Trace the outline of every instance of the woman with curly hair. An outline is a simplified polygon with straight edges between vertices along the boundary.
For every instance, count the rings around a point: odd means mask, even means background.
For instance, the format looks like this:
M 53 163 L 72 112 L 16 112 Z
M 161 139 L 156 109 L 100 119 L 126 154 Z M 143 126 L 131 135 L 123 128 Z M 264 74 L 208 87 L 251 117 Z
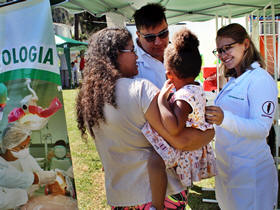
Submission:
M 152 197 L 149 182 L 149 178 L 147 165 L 150 154 L 152 151 L 152 147 L 142 134 L 141 129 L 144 125 L 146 121 L 175 148 L 183 150 L 192 150 L 197 149 L 206 144 L 213 138 L 214 134 L 213 128 L 204 132 L 197 129 L 189 128 L 185 128 L 181 133 L 174 137 L 168 134 L 161 123 L 160 117 L 157 104 L 157 97 L 159 90 L 149 81 L 142 79 L 132 79 L 138 73 L 136 62 L 137 57 L 134 52 L 134 46 L 131 35 L 126 29 L 110 28 L 106 28 L 94 34 L 90 39 L 86 65 L 84 71 L 84 80 L 77 99 L 77 116 L 78 126 L 81 131 L 82 136 L 86 137 L 87 130 L 94 139 L 96 147 L 105 170 L 105 180 L 107 200 L 108 204 L 114 209 L 125 209 L 129 208 L 138 209 L 150 209 Z M 185 189 L 180 182 L 173 170 L 167 170 L 168 182 L 167 195 L 174 195 L 166 199 L 165 206 L 171 209 L 183 209 L 187 202 Z

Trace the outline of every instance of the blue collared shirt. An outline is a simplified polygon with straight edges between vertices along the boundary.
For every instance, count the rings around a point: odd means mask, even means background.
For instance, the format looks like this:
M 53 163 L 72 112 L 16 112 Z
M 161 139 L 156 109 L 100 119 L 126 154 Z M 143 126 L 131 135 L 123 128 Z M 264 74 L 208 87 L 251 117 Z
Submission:
M 139 73 L 133 78 L 144 78 L 150 81 L 160 89 L 163 87 L 164 83 L 166 80 L 165 69 L 164 64 L 160 61 L 154 58 L 149 54 L 144 51 L 138 44 L 135 44 L 136 52 L 138 59 L 137 58 L 138 71 Z

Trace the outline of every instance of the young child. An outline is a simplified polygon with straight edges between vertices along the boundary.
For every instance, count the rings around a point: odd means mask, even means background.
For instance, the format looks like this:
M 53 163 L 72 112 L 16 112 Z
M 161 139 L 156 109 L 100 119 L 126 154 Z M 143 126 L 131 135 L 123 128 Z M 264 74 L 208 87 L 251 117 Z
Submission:
M 205 121 L 205 111 L 206 99 L 202 87 L 194 80 L 200 72 L 202 60 L 198 48 L 199 42 L 196 36 L 187 29 L 185 28 L 173 35 L 173 43 L 166 48 L 164 56 L 164 62 L 166 70 L 166 74 L 168 79 L 161 90 L 158 99 L 158 104 L 162 122 L 166 130 L 172 135 L 177 135 L 185 127 L 193 127 L 203 131 L 207 129 L 213 128 L 213 126 Z M 165 168 L 174 168 L 184 186 L 190 187 L 193 181 L 199 181 L 202 179 L 211 177 L 215 175 L 216 171 L 214 154 L 210 144 L 207 145 L 198 150 L 192 151 L 180 151 L 173 148 L 155 131 L 154 131 L 147 122 L 142 129 L 143 134 L 153 146 L 156 152 L 152 153 L 148 165 L 152 195 L 152 209 L 162 209 L 166 191 L 167 180 Z M 175 87 L 176 91 L 169 101 L 171 90 Z

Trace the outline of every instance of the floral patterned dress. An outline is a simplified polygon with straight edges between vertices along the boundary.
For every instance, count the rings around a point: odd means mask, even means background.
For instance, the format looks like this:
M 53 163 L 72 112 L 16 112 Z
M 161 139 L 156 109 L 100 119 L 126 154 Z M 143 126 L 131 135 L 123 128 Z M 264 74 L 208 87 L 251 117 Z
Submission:
M 198 150 L 190 151 L 181 151 L 173 148 L 151 127 L 149 123 L 146 123 L 142 129 L 142 132 L 147 139 L 152 145 L 156 151 L 163 159 L 167 168 L 175 168 L 176 172 L 178 175 L 183 185 L 187 186 L 191 186 L 193 181 L 199 181 L 202 179 L 209 178 L 216 175 L 216 169 L 215 158 L 213 150 L 210 143 Z M 213 128 L 213 126 L 205 121 L 205 112 L 206 98 L 203 90 L 201 86 L 195 85 L 186 85 L 174 93 L 174 94 L 169 102 L 173 103 L 177 100 L 181 100 L 185 101 L 191 105 L 193 112 L 189 114 L 188 119 L 186 123 L 186 127 L 191 127 L 199 129 L 204 131 L 207 129 Z

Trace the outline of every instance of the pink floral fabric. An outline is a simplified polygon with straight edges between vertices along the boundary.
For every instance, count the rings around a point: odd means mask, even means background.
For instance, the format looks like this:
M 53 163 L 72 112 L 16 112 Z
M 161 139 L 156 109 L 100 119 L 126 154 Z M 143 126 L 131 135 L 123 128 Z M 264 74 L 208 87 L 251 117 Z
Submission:
M 192 185 L 192 182 L 211 177 L 216 175 L 216 169 L 215 158 L 213 150 L 210 144 L 207 145 L 198 150 L 192 151 L 183 151 L 177 150 L 171 147 L 147 122 L 142 129 L 142 132 L 147 139 L 152 145 L 156 151 L 163 159 L 167 168 L 172 168 L 174 167 L 183 185 L 188 187 Z M 193 112 L 189 116 L 188 120 L 186 123 L 186 127 L 192 127 L 197 128 L 203 130 L 209 129 L 213 127 L 212 125 L 205 122 L 204 112 L 206 100 L 202 87 L 195 85 L 187 85 L 182 88 L 173 95 L 170 101 L 172 104 L 177 100 L 183 100 L 189 103 L 193 109 Z
M 202 87 L 197 85 L 186 85 L 174 93 L 173 97 L 171 98 L 170 102 L 173 103 L 177 100 L 181 100 L 185 101 L 192 107 L 193 111 L 193 112 L 189 114 L 188 119 L 186 122 L 186 127 L 192 127 L 197 128 L 204 131 L 207 129 L 209 129 L 213 128 L 213 125 L 206 122 L 205 119 L 205 115 L 206 97 Z

